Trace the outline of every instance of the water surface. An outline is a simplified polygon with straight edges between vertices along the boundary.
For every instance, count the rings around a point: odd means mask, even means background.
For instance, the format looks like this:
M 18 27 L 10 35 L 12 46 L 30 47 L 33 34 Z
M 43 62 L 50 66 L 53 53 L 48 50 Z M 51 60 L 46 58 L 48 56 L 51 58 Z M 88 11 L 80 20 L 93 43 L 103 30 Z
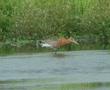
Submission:
M 91 51 L 81 51 L 63 52 L 59 52 L 55 55 L 54 53 L 37 53 L 28 55 L 24 54 L 20 54 L 9 56 L 1 56 L 0 59 L 0 90 L 110 90 L 110 51 L 104 50 L 93 50 Z

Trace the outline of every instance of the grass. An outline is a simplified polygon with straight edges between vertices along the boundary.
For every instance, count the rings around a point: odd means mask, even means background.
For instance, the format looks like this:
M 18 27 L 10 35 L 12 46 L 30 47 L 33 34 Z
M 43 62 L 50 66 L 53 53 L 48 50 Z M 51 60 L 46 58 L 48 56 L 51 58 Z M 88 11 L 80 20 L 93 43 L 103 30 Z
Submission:
M 103 44 L 101 45 L 109 45 L 110 41 L 110 11 L 109 13 L 110 7 L 110 1 L 108 0 L 39 0 L 18 0 L 20 1 L 14 0 L 1 0 L 0 3 L 0 43 L 5 43 L 9 42 L 11 44 L 15 43 L 18 45 L 23 44 L 23 43 L 25 44 L 26 43 L 21 41 L 27 41 L 31 43 L 31 41 L 35 41 L 41 39 L 45 39 L 53 37 L 59 37 L 63 36 L 68 37 L 72 36 L 76 38 L 79 41 L 78 37 L 83 38 L 81 37 L 86 36 L 88 37 L 84 39 L 90 39 L 94 37 L 98 44 L 101 43 Z M 83 43 L 85 42 L 80 42 Z
M 4 83 L 8 85 L 9 84 L 10 84 L 10 88 L 5 87 L 5 89 L 10 89 L 8 90 L 14 89 L 12 90 L 16 89 L 20 89 L 23 90 L 27 89 L 36 90 L 94 90 L 99 89 L 104 87 L 106 89 L 110 88 L 110 83 L 109 82 L 107 83 L 102 83 L 98 82 L 94 83 L 74 83 L 60 84 L 41 84 L 43 85 L 39 84 L 41 85 L 36 85 L 31 87 L 31 86 L 26 87 L 21 85 L 22 83 L 27 84 L 31 83 L 30 84 L 34 82 L 35 84 L 35 81 L 31 81 L 33 82 L 29 81 L 24 82 L 26 81 L 10 81 L 8 82 L 0 82 L 1 84 L 5 84 Z

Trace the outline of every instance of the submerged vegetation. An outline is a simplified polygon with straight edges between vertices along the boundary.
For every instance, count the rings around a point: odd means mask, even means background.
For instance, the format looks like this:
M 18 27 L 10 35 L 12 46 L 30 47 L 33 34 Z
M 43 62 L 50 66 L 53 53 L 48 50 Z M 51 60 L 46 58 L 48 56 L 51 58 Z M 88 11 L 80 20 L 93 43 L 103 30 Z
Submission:
M 32 46 L 35 47 L 35 44 L 36 40 L 37 40 L 54 37 L 59 37 L 64 36 L 68 37 L 72 36 L 76 38 L 80 43 L 81 44 L 80 49 L 86 49 L 88 48 L 92 50 L 91 45 L 101 46 L 103 49 L 110 48 L 110 1 L 108 0 L 0 0 L 0 47 L 9 46 L 18 46 L 16 47 L 27 45 L 27 44 Z

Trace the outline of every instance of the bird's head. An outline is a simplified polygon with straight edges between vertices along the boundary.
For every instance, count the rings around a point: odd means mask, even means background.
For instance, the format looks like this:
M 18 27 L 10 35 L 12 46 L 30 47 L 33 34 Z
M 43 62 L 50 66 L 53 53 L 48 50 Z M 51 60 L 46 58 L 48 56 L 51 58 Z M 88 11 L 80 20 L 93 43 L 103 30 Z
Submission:
M 79 44 L 74 38 L 70 37 L 68 40 L 72 43 L 77 44 L 75 45 L 79 45 Z

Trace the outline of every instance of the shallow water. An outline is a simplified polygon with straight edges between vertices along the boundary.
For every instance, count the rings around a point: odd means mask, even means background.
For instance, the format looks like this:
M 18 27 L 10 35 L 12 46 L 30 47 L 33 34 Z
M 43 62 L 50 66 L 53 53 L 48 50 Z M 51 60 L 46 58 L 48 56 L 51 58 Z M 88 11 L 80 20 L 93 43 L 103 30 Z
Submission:
M 20 54 L 9 56 L 1 56 L 0 59 L 0 90 L 74 90 L 110 90 L 110 51 L 104 50 L 94 50 L 90 51 L 83 51 L 63 52 L 58 52 L 57 54 L 51 53 L 39 53 L 28 55 L 24 54 Z

